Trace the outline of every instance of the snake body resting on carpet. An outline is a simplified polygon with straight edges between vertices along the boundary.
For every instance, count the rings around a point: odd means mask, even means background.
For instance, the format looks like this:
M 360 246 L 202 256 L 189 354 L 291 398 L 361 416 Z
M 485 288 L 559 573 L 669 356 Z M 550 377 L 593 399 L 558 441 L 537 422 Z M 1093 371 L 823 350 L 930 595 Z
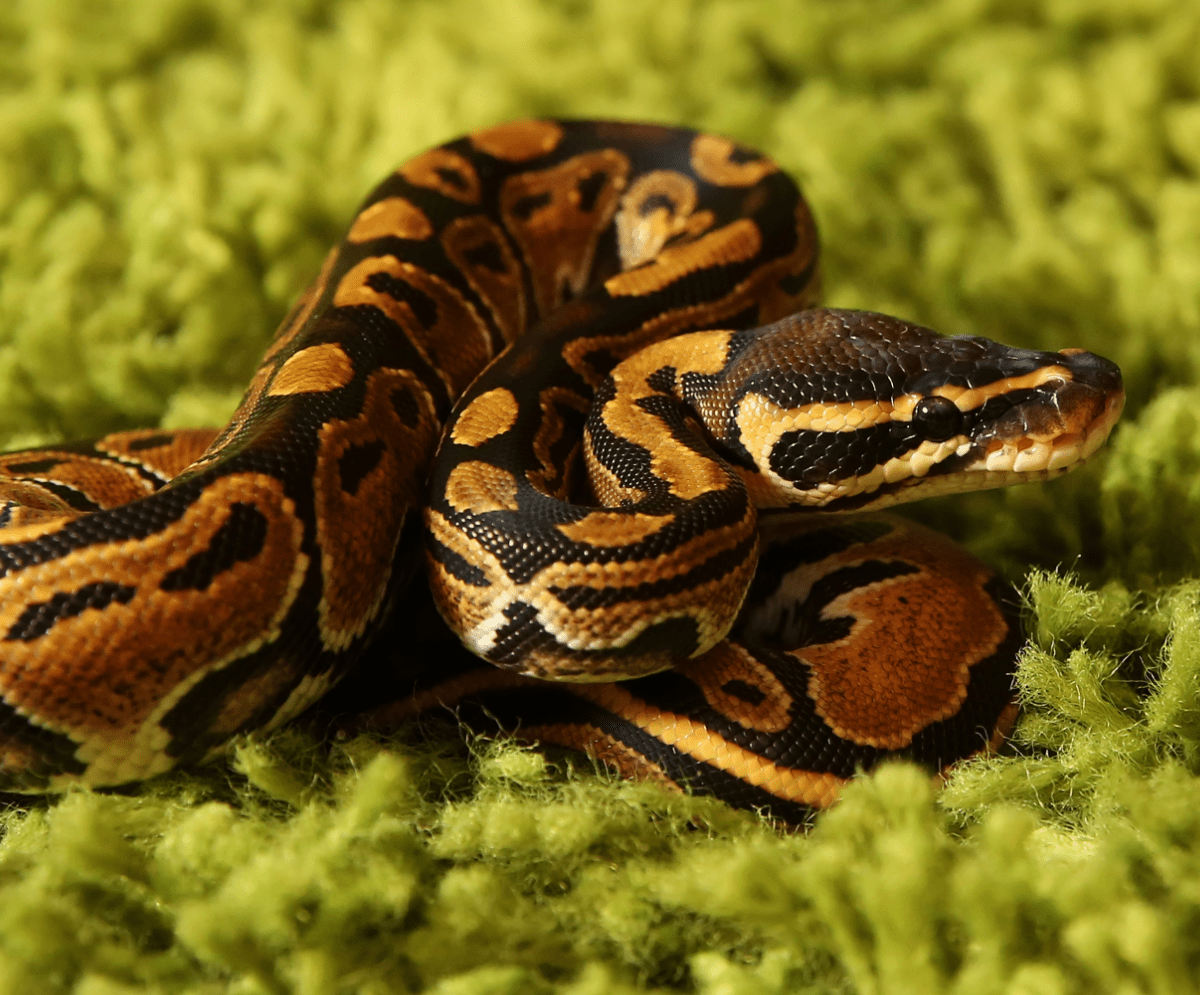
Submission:
M 218 432 L 144 430 L 0 458 L 0 788 L 20 790 L 119 784 L 220 754 L 231 735 L 288 721 L 322 696 L 360 657 L 407 589 L 423 542 L 435 603 L 466 646 L 498 667 L 480 667 L 451 656 L 414 679 L 393 718 L 447 701 L 478 706 L 531 738 L 585 748 L 632 776 L 650 774 L 789 817 L 830 800 L 856 768 L 898 751 L 940 768 L 991 743 L 1011 720 L 1011 676 L 1020 626 L 989 571 L 943 537 L 895 517 L 813 514 L 874 510 L 915 497 L 1055 476 L 1089 456 L 1107 436 L 1124 398 L 1116 366 L 1084 351 L 1032 352 L 969 337 L 948 338 L 881 314 L 815 309 L 818 239 L 798 189 L 769 159 L 720 137 L 675 128 L 598 122 L 522 121 L 483 130 L 410 159 L 374 191 L 276 336 L 229 425 Z M 762 555 L 756 507 L 772 512 Z

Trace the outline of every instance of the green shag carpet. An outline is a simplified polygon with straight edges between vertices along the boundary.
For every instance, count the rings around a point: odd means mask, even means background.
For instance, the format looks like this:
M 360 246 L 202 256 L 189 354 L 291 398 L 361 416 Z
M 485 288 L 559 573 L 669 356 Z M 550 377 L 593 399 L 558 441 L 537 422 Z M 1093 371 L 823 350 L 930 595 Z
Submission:
M 1087 347 L 1121 363 L 1130 393 L 1126 417 L 1105 455 L 1058 483 L 946 500 L 913 513 L 950 531 L 1028 591 L 1031 639 L 1020 673 L 1025 713 L 1008 754 L 968 765 L 938 794 L 915 768 L 892 766 L 858 782 L 809 834 L 790 834 L 713 802 L 613 781 L 584 762 L 465 740 L 453 729 L 323 746 L 295 731 L 241 747 L 229 766 L 164 778 L 130 794 L 79 794 L 7 808 L 0 851 L 0 992 L 288 993 L 763 993 L 1192 993 L 1200 984 L 1200 329 L 1200 2 L 1181 0 L 5 0 L 0 6 L 0 434 L 13 447 L 135 426 L 219 423 L 230 413 L 270 333 L 370 186 L 406 156 L 469 129 L 523 115 L 638 117 L 714 129 L 770 152 L 803 183 L 823 230 L 828 303 L 887 311 L 940 329 L 1044 348 Z

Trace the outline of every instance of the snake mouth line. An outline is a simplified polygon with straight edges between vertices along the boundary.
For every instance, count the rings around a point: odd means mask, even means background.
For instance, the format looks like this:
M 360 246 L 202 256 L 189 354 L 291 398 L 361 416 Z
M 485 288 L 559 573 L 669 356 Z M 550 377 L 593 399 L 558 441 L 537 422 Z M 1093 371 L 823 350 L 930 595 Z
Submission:
M 981 469 L 986 473 L 1014 474 L 1023 477 L 1038 474 L 1057 474 L 1079 465 L 1096 452 L 1109 436 L 1124 407 L 1125 396 L 1123 391 L 1115 391 L 1106 397 L 1103 409 L 1079 430 L 1062 433 L 1050 439 L 1035 439 L 1028 436 L 1015 440 L 997 441 L 989 446 L 982 461 L 982 468 L 976 462 L 975 470 Z
M 1079 466 L 1097 451 L 1108 438 L 1124 407 L 1125 397 L 1122 389 L 1106 391 L 1099 412 L 1078 429 L 1039 439 L 1027 434 L 990 443 L 977 444 L 928 467 L 925 472 L 886 482 L 876 488 L 864 488 L 858 496 L 840 496 L 838 511 L 878 510 L 916 499 L 1016 485 L 1055 478 Z

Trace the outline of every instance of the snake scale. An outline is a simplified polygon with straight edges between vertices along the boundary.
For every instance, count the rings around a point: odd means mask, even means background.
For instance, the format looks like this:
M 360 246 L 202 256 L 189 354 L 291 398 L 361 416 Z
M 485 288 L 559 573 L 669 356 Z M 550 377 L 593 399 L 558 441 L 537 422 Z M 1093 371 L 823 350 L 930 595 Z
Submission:
M 920 496 L 1053 477 L 1082 461 L 1105 440 L 1123 405 L 1120 371 L 1081 349 L 1036 353 L 969 336 L 947 337 L 885 315 L 817 308 L 817 234 L 797 186 L 766 157 L 719 136 L 647 124 L 540 120 L 515 122 L 476 132 L 410 159 L 376 188 L 280 328 L 230 422 L 220 430 L 130 432 L 0 456 L 0 789 L 26 791 L 123 784 L 221 755 L 233 735 L 283 724 L 329 692 L 374 643 L 400 699 L 367 698 L 373 722 L 448 704 L 540 741 L 585 749 L 629 776 L 652 776 L 791 819 L 832 800 L 855 770 L 897 753 L 940 769 L 999 740 L 1010 723 L 1019 619 L 999 580 L 947 538 L 878 510 Z M 422 557 L 436 607 L 474 657 L 408 619 Z

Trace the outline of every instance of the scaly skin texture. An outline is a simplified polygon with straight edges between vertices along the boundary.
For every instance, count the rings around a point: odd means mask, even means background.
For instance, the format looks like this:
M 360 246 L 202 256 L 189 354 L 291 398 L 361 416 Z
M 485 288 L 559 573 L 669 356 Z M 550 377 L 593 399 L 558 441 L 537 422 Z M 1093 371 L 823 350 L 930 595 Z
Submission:
M 493 661 L 524 673 L 593 682 L 648 673 L 694 660 L 693 684 L 714 709 L 746 693 L 750 710 L 721 712 L 759 737 L 748 746 L 716 716 L 691 712 L 686 737 L 669 700 L 629 704 L 627 687 L 581 692 L 589 707 L 634 723 L 646 741 L 598 740 L 594 750 L 625 769 L 707 786 L 739 800 L 737 784 L 793 805 L 818 803 L 841 775 L 795 759 L 786 742 L 804 700 L 826 737 L 887 751 L 917 742 L 923 728 L 969 714 L 977 682 L 962 676 L 988 659 L 1010 668 L 1015 629 L 981 568 L 945 568 L 912 553 L 905 568 L 869 569 L 837 597 L 854 597 L 852 618 L 872 622 L 872 584 L 932 584 L 927 596 L 972 603 L 979 640 L 943 635 L 941 693 L 909 696 L 892 728 L 874 710 L 844 703 L 847 681 L 814 664 L 806 693 L 784 680 L 754 692 L 755 654 L 722 642 L 753 579 L 758 538 L 755 506 L 874 507 L 973 479 L 997 482 L 1062 470 L 1098 445 L 1119 408 L 1119 374 L 1088 354 L 1030 354 L 972 340 L 944 340 L 895 320 L 833 311 L 787 317 L 815 303 L 817 242 L 807 205 L 770 160 L 716 136 L 646 125 L 526 120 L 478 132 L 409 160 L 375 190 L 277 334 L 231 422 L 219 431 L 121 433 L 90 443 L 12 454 L 0 461 L 0 787 L 23 790 L 123 783 L 219 754 L 231 735 L 287 721 L 331 688 L 369 646 L 408 585 L 420 543 L 426 479 L 444 427 L 426 518 L 433 593 L 466 642 Z M 538 719 L 563 742 L 587 746 L 593 720 Z M 582 422 L 596 397 L 587 448 L 600 458 L 589 485 L 578 470 Z M 888 642 L 855 637 L 857 667 L 886 657 Z M 813 790 L 750 769 L 771 754 Z M 1001 680 L 983 703 L 992 730 L 1009 699 Z M 682 345 L 682 359 L 658 353 L 669 338 Z

